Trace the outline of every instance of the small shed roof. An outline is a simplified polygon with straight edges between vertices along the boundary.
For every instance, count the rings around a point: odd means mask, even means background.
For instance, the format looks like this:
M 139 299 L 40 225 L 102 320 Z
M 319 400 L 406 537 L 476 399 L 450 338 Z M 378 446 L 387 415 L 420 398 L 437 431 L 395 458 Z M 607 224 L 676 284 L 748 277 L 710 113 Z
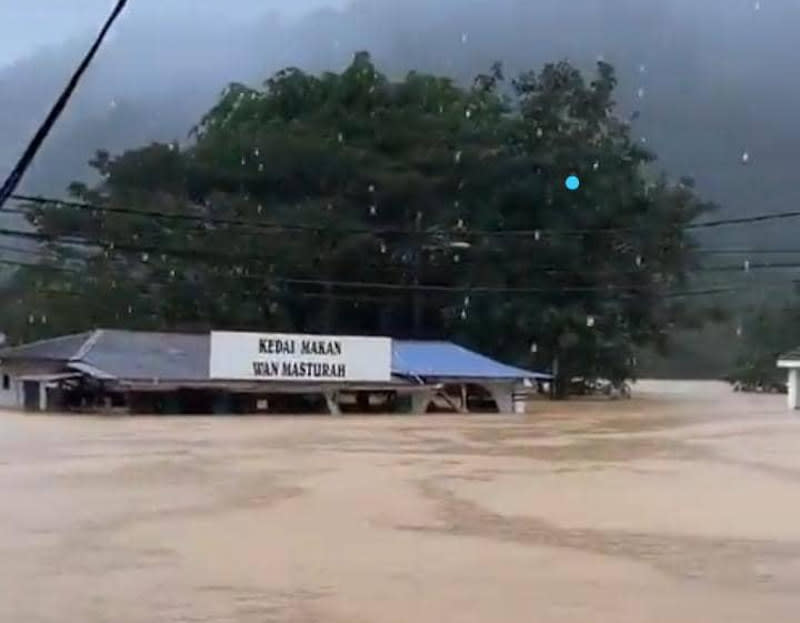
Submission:
M 0 349 L 0 359 L 18 359 L 59 361 L 72 359 L 95 332 L 86 332 L 37 341 L 19 346 Z
M 787 368 L 795 368 L 800 367 L 800 347 L 799 347 L 779 356 L 777 363 L 778 367 Z
M 503 364 L 453 343 L 444 341 L 393 341 L 392 369 L 395 374 L 424 377 L 455 379 L 551 379 L 551 375 L 534 372 Z

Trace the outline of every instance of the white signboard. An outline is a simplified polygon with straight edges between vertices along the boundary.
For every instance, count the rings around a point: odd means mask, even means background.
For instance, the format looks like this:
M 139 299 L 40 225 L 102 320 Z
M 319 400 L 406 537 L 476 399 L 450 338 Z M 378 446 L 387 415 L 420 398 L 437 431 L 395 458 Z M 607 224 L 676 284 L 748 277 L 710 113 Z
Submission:
M 210 337 L 210 350 L 209 373 L 211 379 L 314 382 L 386 382 L 391 380 L 391 338 L 232 332 L 213 331 Z

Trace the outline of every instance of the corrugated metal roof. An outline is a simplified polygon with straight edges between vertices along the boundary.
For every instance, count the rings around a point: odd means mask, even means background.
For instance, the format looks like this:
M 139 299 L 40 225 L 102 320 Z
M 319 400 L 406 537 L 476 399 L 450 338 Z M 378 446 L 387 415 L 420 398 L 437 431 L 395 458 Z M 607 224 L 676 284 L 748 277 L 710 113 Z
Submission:
M 207 380 L 209 376 L 208 368 L 209 358 L 209 336 L 205 334 L 195 334 L 139 332 L 116 330 L 103 330 L 92 346 L 82 353 L 81 362 L 92 366 L 117 379 L 144 380 L 163 379 L 188 381 L 193 380 Z
M 208 368 L 210 343 L 209 334 L 162 333 L 115 330 L 98 330 L 93 332 L 38 342 L 6 351 L 14 358 L 63 360 L 66 366 L 98 378 L 143 381 L 202 381 L 210 379 Z M 550 375 L 537 373 L 506 365 L 452 343 L 441 341 L 403 341 L 393 340 L 392 373 L 399 376 L 439 379 L 551 379 Z M 0 350 L 0 358 L 6 356 Z
M 800 346 L 784 354 L 780 355 L 778 359 L 781 361 L 800 361 Z
M 450 342 L 434 341 L 393 341 L 393 350 L 392 365 L 393 373 L 410 376 L 438 378 L 482 379 L 551 379 L 550 375 L 532 372 L 503 364 Z
M 37 341 L 32 343 L 0 350 L 0 359 L 35 359 L 58 360 L 68 360 L 75 356 L 94 332 L 84 332 L 50 339 Z

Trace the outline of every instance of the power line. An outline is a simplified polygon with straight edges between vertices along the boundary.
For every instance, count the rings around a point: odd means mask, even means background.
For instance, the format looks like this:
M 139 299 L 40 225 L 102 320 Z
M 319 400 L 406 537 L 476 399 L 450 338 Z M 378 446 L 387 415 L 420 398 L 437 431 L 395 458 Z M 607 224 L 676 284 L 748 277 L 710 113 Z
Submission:
M 284 277 L 276 275 L 263 275 L 244 274 L 236 275 L 236 279 L 291 285 L 345 288 L 355 288 L 369 290 L 394 291 L 419 291 L 432 293 L 487 294 L 532 294 L 552 292 L 608 292 L 613 291 L 636 290 L 632 287 L 615 286 L 610 284 L 602 287 L 591 286 L 579 287 L 562 286 L 556 287 L 515 287 L 470 285 L 456 286 L 449 285 L 409 284 L 340 280 Z M 78 274 L 85 274 L 82 270 L 61 266 L 57 266 L 46 264 L 35 264 L 5 260 L 0 260 L 1 264 L 35 269 L 39 269 Z
M 471 285 L 455 286 L 420 284 L 394 284 L 373 282 L 294 278 L 269 275 L 262 276 L 249 274 L 237 275 L 237 279 L 275 284 L 310 286 L 332 288 L 353 288 L 394 292 L 405 292 L 418 291 L 434 294 L 457 294 L 461 296 L 500 295 L 525 295 L 566 292 L 601 293 L 614 293 L 618 296 L 632 296 L 637 288 L 613 285 L 577 287 L 563 286 L 518 288 L 497 286 L 475 286 Z M 666 292 L 661 295 L 666 298 L 682 298 L 722 294 L 751 289 L 750 285 L 740 284 L 731 285 L 723 284 L 714 284 L 708 287 L 681 291 Z M 0 260 L 0 264 L 18 267 L 76 274 L 85 274 L 80 269 L 44 264 L 34 264 L 9 260 Z M 345 296 L 340 294 L 328 293 L 301 293 L 293 292 L 289 294 L 307 294 L 314 297 L 318 296 L 323 298 Z M 156 285 L 172 286 L 175 282 L 164 282 L 150 281 Z M 351 295 L 355 300 L 368 299 L 369 295 Z M 769 285 L 785 286 L 787 281 L 783 280 Z M 388 302 L 385 296 L 374 300 L 373 302 Z M 283 290 L 278 296 L 286 294 Z
M 786 211 L 784 212 L 765 213 L 748 217 L 743 217 L 723 219 L 692 224 L 686 227 L 688 229 L 693 229 L 712 228 L 729 225 L 750 224 L 754 223 L 800 217 L 800 211 Z
M 787 255 L 800 254 L 800 247 L 767 249 L 761 248 L 709 248 L 697 247 L 692 252 L 701 255 L 733 255 L 745 257 L 763 255 Z M 163 217 L 181 220 L 216 223 L 222 220 L 228 223 L 244 226 L 249 226 L 251 222 L 232 219 L 211 219 L 197 215 L 171 214 L 164 214 Z M 111 208 L 103 206 L 94 206 L 90 204 L 79 204 L 88 209 L 106 212 L 116 212 L 126 214 L 158 217 L 162 214 L 121 208 Z M 251 225 L 279 231 L 283 225 L 277 224 L 266 224 L 253 221 Z M 0 245 L 0 250 L 15 251 L 22 253 L 38 254 L 38 251 L 24 250 L 6 246 Z M 27 234 L 29 232 L 18 232 L 6 229 L 3 235 L 12 236 Z M 9 213 L 28 214 L 27 210 L 10 208 L 4 211 Z M 723 267 L 722 270 L 742 270 L 742 265 L 729 267 Z M 320 226 L 307 226 L 309 230 L 321 231 L 325 228 Z M 353 231 L 365 232 L 370 231 L 374 233 L 378 230 L 357 229 Z M 64 203 L 54 199 L 45 201 L 47 203 Z M 259 235 L 254 232 L 244 232 L 253 235 Z M 204 228 L 195 230 L 207 232 Z M 304 228 L 303 224 L 294 227 Z M 700 268 L 701 272 L 709 268 Z M 47 240 L 55 241 L 55 237 Z M 515 233 L 510 229 L 508 233 Z M 710 270 L 717 270 L 716 266 Z M 75 205 L 73 202 L 66 205 Z M 71 241 L 66 244 L 75 244 Z M 418 234 L 421 232 L 408 232 Z M 550 269 L 544 269 L 550 273 Z
M 415 236 L 448 233 L 479 236 L 505 236 L 534 237 L 561 235 L 581 235 L 601 233 L 609 234 L 642 232 L 653 228 L 643 227 L 615 227 L 588 229 L 469 229 L 465 227 L 456 227 L 452 230 L 428 231 L 420 231 L 412 228 L 380 227 L 332 227 L 326 224 L 283 223 L 272 221 L 215 217 L 200 214 L 172 213 L 157 210 L 101 205 L 89 202 L 57 199 L 48 197 L 16 194 L 12 197 L 17 200 L 40 205 L 53 205 L 98 212 L 157 218 L 168 220 L 191 221 L 196 223 L 248 227 L 264 230 L 325 232 L 382 235 L 411 235 Z M 767 213 L 753 216 L 694 223 L 682 226 L 678 229 L 704 229 L 732 225 L 781 219 L 800 216 L 800 211 L 790 212 Z M 28 213 L 23 208 L 18 213 Z
M 630 233 L 646 231 L 652 228 L 642 227 L 629 227 L 582 229 L 469 229 L 465 227 L 456 227 L 452 230 L 421 231 L 412 228 L 372 227 L 334 227 L 324 224 L 283 223 L 272 221 L 215 217 L 200 214 L 170 213 L 164 211 L 101 205 L 89 202 L 59 199 L 49 197 L 15 194 L 11 197 L 17 200 L 40 205 L 53 205 L 98 212 L 136 216 L 144 216 L 169 220 L 188 221 L 207 224 L 247 227 L 261 230 L 325 232 L 382 235 L 406 235 L 421 236 L 448 233 L 479 236 L 542 237 L 540 236 Z M 694 223 L 683 225 L 680 229 L 691 230 L 715 228 L 724 226 L 756 223 L 800 217 L 800 211 L 786 211 Z M 732 250 L 710 251 L 708 253 L 736 253 Z M 28 212 L 23 209 L 10 210 L 24 215 Z
M 124 243 L 120 243 L 100 238 L 61 238 L 56 235 L 0 228 L 0 236 L 17 237 L 38 242 L 60 243 L 66 246 L 94 247 L 108 251 L 177 258 L 195 261 L 217 261 L 246 263 L 252 261 L 262 263 L 277 259 L 260 254 L 244 253 L 234 254 L 203 249 L 179 249 L 161 246 Z M 800 268 L 800 262 L 752 262 L 748 261 L 741 264 L 717 266 L 700 266 L 688 272 L 699 273 L 734 272 L 745 273 L 762 270 L 793 269 Z M 526 271 L 531 274 L 556 276 L 561 274 L 574 275 L 580 271 L 544 266 L 535 266 Z M 611 276 L 640 274 L 647 268 L 642 265 L 633 268 L 590 271 L 593 276 L 606 275 Z M 5 247 L 7 251 L 37 255 L 36 251 L 27 250 L 23 251 L 10 247 Z M 477 260 L 463 264 L 481 264 Z
M 38 130 L 7 178 L 0 189 L 0 211 L 8 199 L 15 191 L 28 168 L 50 132 L 65 108 L 85 72 L 93 60 L 108 32 L 125 7 L 128 0 L 118 0 L 117 4 L 106 21 L 92 45 Z

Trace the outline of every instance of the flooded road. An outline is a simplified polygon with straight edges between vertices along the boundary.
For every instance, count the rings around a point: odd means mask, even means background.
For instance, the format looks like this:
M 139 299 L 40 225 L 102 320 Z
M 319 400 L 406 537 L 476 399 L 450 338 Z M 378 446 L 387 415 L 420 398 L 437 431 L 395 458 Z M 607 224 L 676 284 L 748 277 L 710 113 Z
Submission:
M 343 418 L 87 418 L 0 414 L 0 620 L 17 623 L 313 622 L 430 623 L 575 622 L 609 623 L 798 621 L 800 586 L 800 416 L 787 413 L 781 396 L 743 396 L 715 383 L 648 383 L 639 386 L 637 398 L 628 402 L 537 403 L 527 416 L 452 416 Z

